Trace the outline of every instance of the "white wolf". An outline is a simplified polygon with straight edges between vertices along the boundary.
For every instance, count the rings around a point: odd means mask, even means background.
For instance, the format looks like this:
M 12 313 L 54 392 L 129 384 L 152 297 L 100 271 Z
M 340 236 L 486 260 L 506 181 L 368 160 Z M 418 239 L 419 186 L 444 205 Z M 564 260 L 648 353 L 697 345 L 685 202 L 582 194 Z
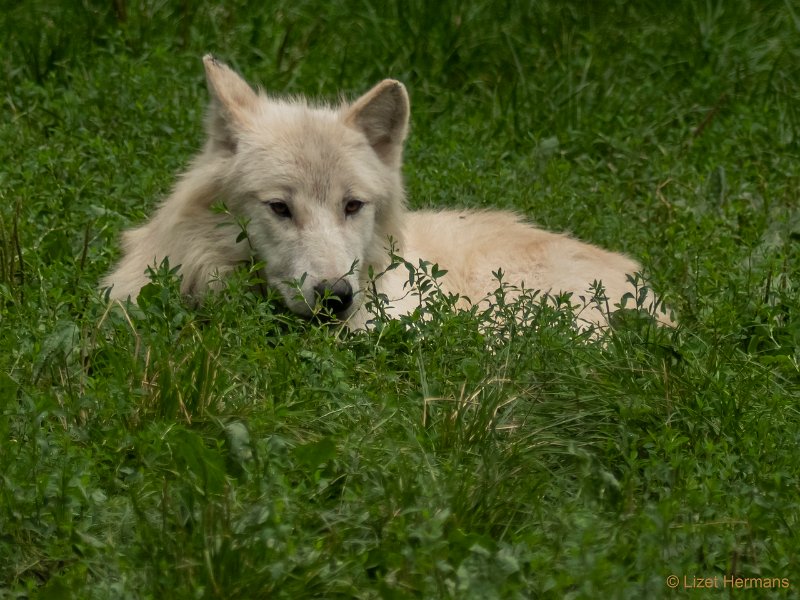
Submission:
M 369 272 L 383 273 L 391 263 L 389 248 L 415 266 L 422 259 L 447 271 L 440 281 L 443 292 L 462 295 L 461 306 L 488 300 L 499 285 L 494 273 L 501 268 L 506 284 L 547 293 L 571 292 L 575 298 L 588 297 L 593 281 L 601 281 L 611 307 L 633 288 L 627 276 L 641 269 L 633 260 L 562 235 L 539 230 L 512 213 L 493 211 L 407 211 L 401 173 L 402 148 L 408 130 L 409 100 L 403 84 L 386 79 L 352 103 L 335 108 L 310 106 L 303 99 L 279 100 L 256 92 L 236 72 L 209 55 L 203 57 L 211 101 L 207 122 L 208 139 L 203 150 L 148 223 L 123 235 L 124 258 L 102 282 L 114 299 L 135 298 L 149 280 L 147 271 L 167 257 L 171 266 L 180 266 L 182 293 L 199 296 L 226 274 L 251 259 L 263 261 L 265 282 L 279 293 L 289 310 L 309 317 L 322 307 L 353 328 L 365 327 L 369 316 L 364 306 Z M 408 272 L 393 268 L 377 279 L 377 292 L 389 298 L 388 315 L 409 313 L 419 301 L 408 289 Z M 598 305 L 584 310 L 580 318 L 591 324 L 604 324 L 607 316 Z M 231 214 L 211 209 L 221 201 Z

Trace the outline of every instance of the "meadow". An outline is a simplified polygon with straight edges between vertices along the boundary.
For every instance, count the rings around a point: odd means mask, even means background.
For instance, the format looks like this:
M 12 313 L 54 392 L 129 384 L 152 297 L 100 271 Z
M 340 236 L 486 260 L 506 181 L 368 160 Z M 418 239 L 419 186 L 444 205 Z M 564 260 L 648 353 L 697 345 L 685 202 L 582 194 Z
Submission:
M 460 1 L 192 2 L 185 0 L 30 0 L 0 10 L 0 590 L 0 599 L 279 598 L 569 598 L 800 597 L 800 8 L 792 1 Z M 303 94 L 326 100 L 357 96 L 385 76 L 403 80 L 412 99 L 412 125 L 404 169 L 410 207 L 454 206 L 512 208 L 538 224 L 635 257 L 644 264 L 643 284 L 657 289 L 678 316 L 676 328 L 657 328 L 647 316 L 628 310 L 599 338 L 573 329 L 569 313 L 529 300 L 530 327 L 478 312 L 453 312 L 451 298 L 439 297 L 403 321 L 378 321 L 369 332 L 348 333 L 288 315 L 273 299 L 256 294 L 245 270 L 198 308 L 180 298 L 174 273 L 158 271 L 135 308 L 111 309 L 96 286 L 118 257 L 120 231 L 144 221 L 202 143 L 206 93 L 201 56 L 211 51 L 272 94 Z

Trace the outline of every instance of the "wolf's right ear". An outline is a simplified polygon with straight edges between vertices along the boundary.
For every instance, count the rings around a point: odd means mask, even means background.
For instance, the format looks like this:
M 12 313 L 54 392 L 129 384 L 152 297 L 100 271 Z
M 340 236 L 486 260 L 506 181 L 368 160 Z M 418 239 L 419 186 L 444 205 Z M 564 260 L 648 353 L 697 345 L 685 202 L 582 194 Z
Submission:
M 228 66 L 214 58 L 211 54 L 206 54 L 203 58 L 207 82 L 211 98 L 211 105 L 208 118 L 208 133 L 212 140 L 224 148 L 232 152 L 236 150 L 238 134 L 250 124 L 251 114 L 258 102 L 258 96 L 246 81 Z
M 399 81 L 387 79 L 379 83 L 350 106 L 345 114 L 345 121 L 363 132 L 372 148 L 383 162 L 392 167 L 399 167 L 402 154 L 403 143 L 407 134 L 409 114 L 409 100 L 405 87 Z

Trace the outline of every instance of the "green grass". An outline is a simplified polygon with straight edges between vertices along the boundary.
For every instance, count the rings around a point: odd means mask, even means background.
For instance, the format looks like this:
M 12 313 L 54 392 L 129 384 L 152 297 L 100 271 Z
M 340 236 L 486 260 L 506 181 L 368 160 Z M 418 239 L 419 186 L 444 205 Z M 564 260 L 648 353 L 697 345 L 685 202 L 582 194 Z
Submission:
M 683 2 L 328 2 L 52 2 L 37 0 L 3 10 L 0 19 L 0 344 L 0 598 L 647 598 L 700 596 L 682 577 L 786 578 L 789 589 L 707 593 L 748 597 L 800 597 L 800 10 L 793 1 Z M 413 122 L 405 169 L 411 206 L 492 206 L 519 210 L 540 224 L 636 256 L 679 316 L 679 328 L 660 332 L 636 322 L 623 324 L 601 343 L 577 335 L 558 312 L 531 303 L 532 327 L 487 323 L 485 316 L 452 312 L 445 297 L 431 304 L 431 321 L 387 322 L 373 332 L 342 335 L 293 318 L 249 291 L 243 275 L 199 309 L 182 303 L 173 276 L 161 272 L 135 311 L 109 310 L 95 286 L 119 255 L 120 230 L 145 219 L 201 143 L 206 94 L 200 57 L 210 50 L 274 93 L 299 93 L 328 98 L 363 92 L 385 75 L 403 79 L 412 96 Z M 675 592 L 665 584 L 669 574 L 682 578 Z

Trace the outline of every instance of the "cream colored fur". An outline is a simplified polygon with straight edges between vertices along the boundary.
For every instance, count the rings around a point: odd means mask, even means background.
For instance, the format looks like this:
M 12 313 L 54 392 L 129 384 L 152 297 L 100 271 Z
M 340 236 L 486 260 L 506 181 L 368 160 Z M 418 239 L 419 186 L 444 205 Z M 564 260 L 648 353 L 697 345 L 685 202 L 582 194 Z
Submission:
M 369 316 L 363 308 L 369 270 L 380 274 L 389 264 L 390 238 L 396 253 L 414 265 L 422 259 L 448 271 L 440 281 L 444 291 L 463 295 L 462 306 L 486 300 L 499 285 L 493 273 L 502 268 L 506 284 L 549 293 L 572 292 L 574 298 L 589 297 L 593 281 L 601 281 L 612 306 L 633 289 L 626 276 L 640 270 L 636 262 L 622 255 L 534 227 L 513 213 L 494 211 L 406 211 L 401 172 L 402 150 L 408 127 L 409 101 L 403 84 L 386 79 L 353 103 L 334 108 L 309 106 L 303 99 L 279 100 L 255 92 L 237 73 L 208 55 L 204 59 L 211 99 L 205 148 L 148 223 L 123 235 L 123 258 L 102 283 L 113 299 L 135 298 L 149 280 L 146 271 L 168 257 L 171 266 L 180 266 L 183 293 L 196 296 L 219 283 L 220 277 L 252 258 L 265 263 L 264 276 L 292 311 L 308 317 L 315 312 L 321 289 L 353 289 L 353 303 L 339 305 L 338 317 L 353 328 L 365 327 Z M 397 267 L 377 278 L 378 291 L 390 298 L 389 315 L 406 314 L 418 304 L 418 297 L 407 288 L 408 271 Z M 580 315 L 588 323 L 602 325 L 607 320 L 604 311 L 591 307 Z M 242 229 L 229 215 L 210 210 L 215 203 L 223 203 L 246 228 L 248 239 L 237 241 Z

